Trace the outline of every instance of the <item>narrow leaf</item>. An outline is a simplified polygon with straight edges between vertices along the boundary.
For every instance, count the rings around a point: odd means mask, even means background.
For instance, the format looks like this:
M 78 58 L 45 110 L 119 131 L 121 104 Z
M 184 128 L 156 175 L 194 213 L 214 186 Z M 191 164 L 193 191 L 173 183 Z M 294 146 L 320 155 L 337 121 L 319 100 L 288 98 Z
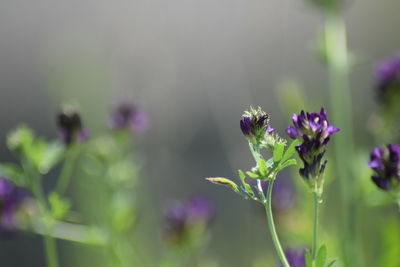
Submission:
M 284 144 L 280 143 L 277 143 L 274 148 L 273 155 L 273 159 L 275 163 L 280 162 L 282 159 L 284 148 Z
M 282 159 L 282 161 L 286 161 L 288 159 L 293 155 L 296 150 L 295 151 L 295 147 L 301 143 L 302 142 L 298 139 L 295 140 L 290 144 L 285 153 Z
M 242 170 L 238 170 L 239 177 L 242 182 L 245 180 L 245 175 L 243 171 Z
M 304 257 L 305 255 L 305 259 L 306 267 L 313 267 L 312 264 L 312 258 L 310 250 L 307 249 L 305 252 Z
M 316 267 L 324 267 L 327 257 L 327 250 L 325 245 L 322 245 L 319 249 L 317 253 L 316 260 Z
M 238 185 L 237 187 L 236 183 L 235 183 L 228 179 L 220 177 L 210 177 L 212 178 L 207 178 L 205 179 L 213 183 L 226 186 L 232 189 L 233 191 L 238 192 L 239 190 Z
M 259 178 L 258 174 L 257 174 L 249 171 L 245 173 L 251 178 L 254 178 L 255 179 Z
M 283 163 L 278 166 L 277 171 L 279 171 L 287 167 L 292 165 L 296 165 L 297 163 L 298 162 L 294 159 L 290 159 Z
M 254 197 L 254 193 L 251 187 L 248 183 L 246 183 L 245 179 L 245 175 L 243 171 L 242 170 L 238 170 L 239 177 L 242 183 L 243 187 L 242 189 L 249 195 L 252 197 Z
M 333 266 L 336 261 L 337 260 L 333 260 L 325 267 L 329 267 Z
M 267 173 L 266 162 L 265 163 L 264 159 L 260 159 L 258 162 L 258 170 L 260 174 L 264 177 L 265 177 Z

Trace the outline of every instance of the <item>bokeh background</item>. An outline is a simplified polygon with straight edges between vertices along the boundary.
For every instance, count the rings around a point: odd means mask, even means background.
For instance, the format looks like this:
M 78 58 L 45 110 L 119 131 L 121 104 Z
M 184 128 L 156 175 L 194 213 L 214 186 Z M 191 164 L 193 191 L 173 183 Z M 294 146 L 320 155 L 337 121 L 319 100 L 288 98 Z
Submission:
M 258 212 L 257 204 L 246 201 L 224 189 L 205 182 L 204 177 L 213 176 L 234 177 L 238 168 L 245 169 L 252 167 L 252 159 L 239 128 L 239 120 L 243 110 L 252 105 L 261 105 L 272 117 L 272 126 L 282 134 L 293 111 L 285 108 L 285 101 L 293 88 L 301 89 L 301 96 L 315 109 L 329 105 L 326 71 L 315 55 L 317 33 L 322 25 L 321 15 L 308 4 L 300 0 L 119 0 L 113 1 L 97 0 L 45 1 L 1 0 L 0 5 L 0 139 L 4 140 L 8 131 L 22 122 L 28 124 L 39 134 L 49 137 L 56 137 L 55 114 L 63 103 L 77 103 L 91 134 L 95 135 L 106 127 L 109 109 L 121 99 L 128 97 L 141 104 L 149 114 L 152 126 L 147 134 L 135 137 L 141 159 L 144 163 L 140 178 L 141 219 L 137 239 L 142 244 L 144 257 L 157 258 L 161 250 L 160 238 L 163 225 L 162 219 L 165 203 L 174 199 L 184 199 L 192 195 L 205 195 L 215 204 L 215 216 L 210 230 L 212 234 L 208 250 L 219 266 L 248 267 L 259 258 L 274 256 L 264 219 Z M 373 143 L 366 129 L 370 111 L 375 109 L 373 71 L 377 62 L 399 51 L 400 1 L 349 0 L 345 11 L 349 34 L 349 44 L 356 63 L 351 78 L 357 144 L 373 147 Z M 11 238 L 0 240 L 0 257 L 3 267 L 32 266 L 44 266 L 40 236 L 21 234 Z M 59 242 L 63 266 L 95 266 L 92 249 Z M 335 218 L 334 182 L 328 196 L 333 210 L 324 210 L 325 216 Z M 3 140 L 0 145 L 1 160 L 12 160 Z M 297 176 L 286 173 L 281 179 L 300 180 Z M 290 240 L 295 247 L 308 245 L 300 240 Z M 48 179 L 48 188 L 54 183 Z M 335 223 L 326 219 L 328 225 Z

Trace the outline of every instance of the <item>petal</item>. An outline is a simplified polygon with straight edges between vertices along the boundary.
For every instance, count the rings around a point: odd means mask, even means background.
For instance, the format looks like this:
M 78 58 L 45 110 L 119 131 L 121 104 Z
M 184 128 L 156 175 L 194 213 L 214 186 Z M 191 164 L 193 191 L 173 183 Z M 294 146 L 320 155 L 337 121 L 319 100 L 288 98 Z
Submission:
M 286 133 L 290 138 L 295 139 L 299 138 L 300 136 L 298 131 L 295 127 L 291 126 L 289 126 L 288 128 L 287 126 Z

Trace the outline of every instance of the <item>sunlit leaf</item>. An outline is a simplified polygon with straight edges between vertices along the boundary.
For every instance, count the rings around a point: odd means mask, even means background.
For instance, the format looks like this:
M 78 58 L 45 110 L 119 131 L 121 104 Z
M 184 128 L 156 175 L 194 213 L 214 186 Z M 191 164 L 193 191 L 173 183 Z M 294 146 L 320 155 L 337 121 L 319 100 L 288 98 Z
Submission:
M 236 192 L 240 191 L 239 190 L 238 186 L 232 181 L 228 179 L 220 177 L 210 177 L 212 178 L 207 178 L 205 179 L 213 183 L 226 186 L 230 188 Z

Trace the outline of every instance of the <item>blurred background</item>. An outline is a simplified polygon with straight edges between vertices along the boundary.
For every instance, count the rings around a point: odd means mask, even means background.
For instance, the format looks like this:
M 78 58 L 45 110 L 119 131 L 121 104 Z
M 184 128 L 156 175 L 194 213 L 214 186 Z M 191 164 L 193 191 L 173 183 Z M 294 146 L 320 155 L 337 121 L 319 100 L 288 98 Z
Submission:
M 136 238 L 141 245 L 144 257 L 159 258 L 165 204 L 169 201 L 199 195 L 207 196 L 214 205 L 215 216 L 210 229 L 211 239 L 206 251 L 221 266 L 237 267 L 258 266 L 256 261 L 271 257 L 272 262 L 276 261 L 263 215 L 256 203 L 244 200 L 227 190 L 207 183 L 203 178 L 211 176 L 235 177 L 237 169 L 249 169 L 253 162 L 239 127 L 240 116 L 249 105 L 260 106 L 272 116 L 271 124 L 282 136 L 292 113 L 303 107 L 300 101 L 297 106 L 290 105 L 290 98 L 296 91 L 314 111 L 329 104 L 325 66 L 317 60 L 315 43 L 322 19 L 320 14 L 302 0 L 122 0 L 112 1 L 96 0 L 46 1 L 1 0 L 0 6 L 0 140 L 5 140 L 7 132 L 20 123 L 27 123 L 39 134 L 51 138 L 56 137 L 55 115 L 63 103 L 76 103 L 92 136 L 106 128 L 109 110 L 120 100 L 129 97 L 142 106 L 149 113 L 151 128 L 146 134 L 134 136 L 143 166 L 140 177 L 140 220 Z M 355 1 L 349 0 L 345 11 L 349 34 L 349 46 L 357 62 L 351 80 L 356 126 L 356 142 L 360 145 L 373 146 L 366 127 L 370 111 L 376 109 L 373 72 L 377 61 L 394 54 L 400 49 L 399 18 L 400 1 L 394 0 L 381 1 L 369 0 Z M 3 267 L 32 266 L 44 266 L 40 237 L 28 234 L 20 234 L 14 237 L 0 240 L 0 256 Z M 93 249 L 59 241 L 62 266 L 93 266 Z M 331 184 L 323 213 L 328 230 L 325 236 L 329 237 L 329 216 L 335 217 L 335 184 Z M 286 233 L 281 233 L 284 245 L 296 247 L 307 247 L 307 240 L 300 238 L 286 238 Z M 1 161 L 13 160 L 3 141 L 0 143 Z M 300 178 L 287 172 L 281 178 L 296 183 Z M 301 227 L 308 222 L 307 218 L 291 228 Z M 299 214 L 290 219 L 295 224 Z M 53 183 L 49 178 L 46 185 L 50 187 Z

